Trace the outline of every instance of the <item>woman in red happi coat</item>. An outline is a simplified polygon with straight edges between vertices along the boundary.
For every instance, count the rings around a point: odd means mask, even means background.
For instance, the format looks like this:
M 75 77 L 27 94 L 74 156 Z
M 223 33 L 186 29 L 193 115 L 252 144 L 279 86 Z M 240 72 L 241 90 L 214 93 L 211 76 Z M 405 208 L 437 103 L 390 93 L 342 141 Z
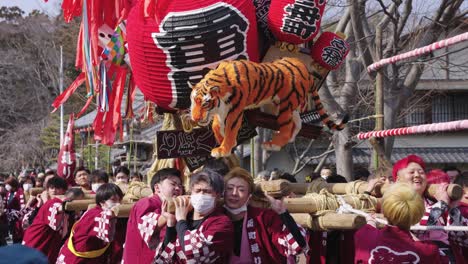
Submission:
M 115 227 L 116 219 L 112 209 L 120 204 L 123 197 L 123 193 L 117 185 L 110 183 L 106 183 L 99 187 L 96 194 L 96 207 L 88 210 L 84 214 L 73 226 L 69 237 L 61 249 L 56 264 L 76 264 L 80 263 L 93 264 L 105 264 L 109 263 L 110 251 L 110 246 L 116 232 Z M 123 232 L 126 230 L 117 230 Z

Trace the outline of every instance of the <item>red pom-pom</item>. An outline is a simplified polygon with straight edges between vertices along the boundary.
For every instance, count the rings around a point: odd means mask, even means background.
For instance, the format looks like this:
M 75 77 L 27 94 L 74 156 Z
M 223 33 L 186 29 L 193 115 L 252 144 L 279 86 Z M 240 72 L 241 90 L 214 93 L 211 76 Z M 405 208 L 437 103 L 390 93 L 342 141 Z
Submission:
M 349 45 L 343 38 L 336 34 L 331 32 L 323 32 L 320 36 L 316 41 L 311 49 L 311 58 L 321 66 L 329 70 L 334 70 L 338 68 L 343 62 L 349 51 Z

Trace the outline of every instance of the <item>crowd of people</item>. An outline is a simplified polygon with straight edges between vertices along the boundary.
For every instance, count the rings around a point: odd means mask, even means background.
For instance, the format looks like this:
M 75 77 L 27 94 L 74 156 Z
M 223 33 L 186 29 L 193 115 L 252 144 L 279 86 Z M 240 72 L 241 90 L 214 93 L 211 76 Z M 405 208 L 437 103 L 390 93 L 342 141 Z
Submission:
M 376 214 L 367 215 L 367 224 L 356 230 L 315 231 L 306 229 L 296 223 L 282 199 L 275 199 L 264 192 L 263 197 L 269 204 L 268 208 L 253 207 L 249 202 L 258 192 L 256 182 L 277 179 L 296 181 L 293 175 L 275 170 L 270 173 L 261 173 L 255 180 L 247 170 L 237 167 L 230 167 L 221 160 L 210 161 L 205 167 L 190 175 L 188 184 L 183 182 L 181 172 L 173 168 L 160 169 L 152 177 L 149 184 L 153 194 L 134 203 L 127 218 L 116 217 L 124 196 L 131 181 L 143 181 L 143 177 L 123 166 L 116 169 L 111 178 L 104 170 L 90 171 L 83 167 L 77 168 L 72 182 L 57 176 L 53 170 L 7 177 L 0 175 L 0 255 L 15 257 L 14 252 L 21 255 L 13 263 L 250 263 L 388 263 L 468 263 L 468 230 L 451 231 L 443 228 L 449 226 L 468 227 L 468 172 L 462 173 L 455 168 L 444 170 L 429 170 L 419 156 L 411 155 L 393 164 L 393 171 L 383 171 L 374 176 L 364 169 L 356 170 L 355 178 L 368 181 L 366 195 L 370 195 L 378 185 L 389 184 L 379 204 Z M 346 182 L 345 178 L 338 175 L 329 167 L 324 167 L 320 173 L 311 175 L 307 180 L 334 183 Z M 82 212 L 68 211 L 64 205 L 68 202 L 87 199 L 92 194 L 95 205 Z M 450 183 L 461 184 L 465 192 L 461 200 L 450 200 L 447 189 Z M 25 199 L 33 187 L 42 187 L 44 191 Z M 435 226 L 424 231 L 411 231 L 413 225 Z M 427 195 L 428 184 L 439 184 L 434 195 Z M 34 256 L 34 262 L 17 262 L 29 255 Z M 381 226 L 375 221 L 381 216 L 389 223 Z

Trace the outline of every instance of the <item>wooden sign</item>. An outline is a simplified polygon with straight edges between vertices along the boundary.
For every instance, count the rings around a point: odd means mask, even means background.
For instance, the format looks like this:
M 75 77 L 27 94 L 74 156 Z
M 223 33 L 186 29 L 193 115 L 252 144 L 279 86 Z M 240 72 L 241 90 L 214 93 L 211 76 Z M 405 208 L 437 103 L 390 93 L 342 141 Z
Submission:
M 195 169 L 196 169 L 204 165 L 208 160 L 214 158 L 210 156 L 198 156 L 196 157 L 184 157 L 184 160 L 187 166 L 192 173 Z
M 191 133 L 186 133 L 182 130 L 175 130 L 157 131 L 157 149 L 158 159 L 162 159 L 184 157 L 193 157 L 190 159 L 186 160 L 189 167 L 195 169 L 203 165 L 207 158 L 206 157 L 211 155 L 211 150 L 218 145 L 210 126 L 206 128 L 199 128 L 193 129 Z M 256 136 L 257 134 L 255 127 L 249 124 L 245 116 L 240 130 L 237 137 L 237 144 L 240 144 L 247 140 Z
M 204 128 L 198 128 L 189 133 L 186 133 L 182 130 L 177 130 L 157 131 L 157 149 L 158 159 L 163 159 L 181 157 L 186 157 L 205 156 L 210 155 L 211 149 L 215 147 L 217 143 L 211 130 Z

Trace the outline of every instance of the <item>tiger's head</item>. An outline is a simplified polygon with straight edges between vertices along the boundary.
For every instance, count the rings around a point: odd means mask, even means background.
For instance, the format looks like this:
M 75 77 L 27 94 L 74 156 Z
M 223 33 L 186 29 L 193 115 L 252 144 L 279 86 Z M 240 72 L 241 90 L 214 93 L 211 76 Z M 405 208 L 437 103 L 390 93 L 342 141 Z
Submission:
M 194 86 L 189 83 L 189 86 L 192 87 L 191 98 L 191 116 L 192 120 L 196 122 L 202 126 L 206 126 L 210 123 L 214 116 L 214 114 L 220 105 L 220 100 L 219 96 L 220 88 L 218 85 L 213 85 L 208 82 L 207 78 L 204 78 L 198 83 Z

